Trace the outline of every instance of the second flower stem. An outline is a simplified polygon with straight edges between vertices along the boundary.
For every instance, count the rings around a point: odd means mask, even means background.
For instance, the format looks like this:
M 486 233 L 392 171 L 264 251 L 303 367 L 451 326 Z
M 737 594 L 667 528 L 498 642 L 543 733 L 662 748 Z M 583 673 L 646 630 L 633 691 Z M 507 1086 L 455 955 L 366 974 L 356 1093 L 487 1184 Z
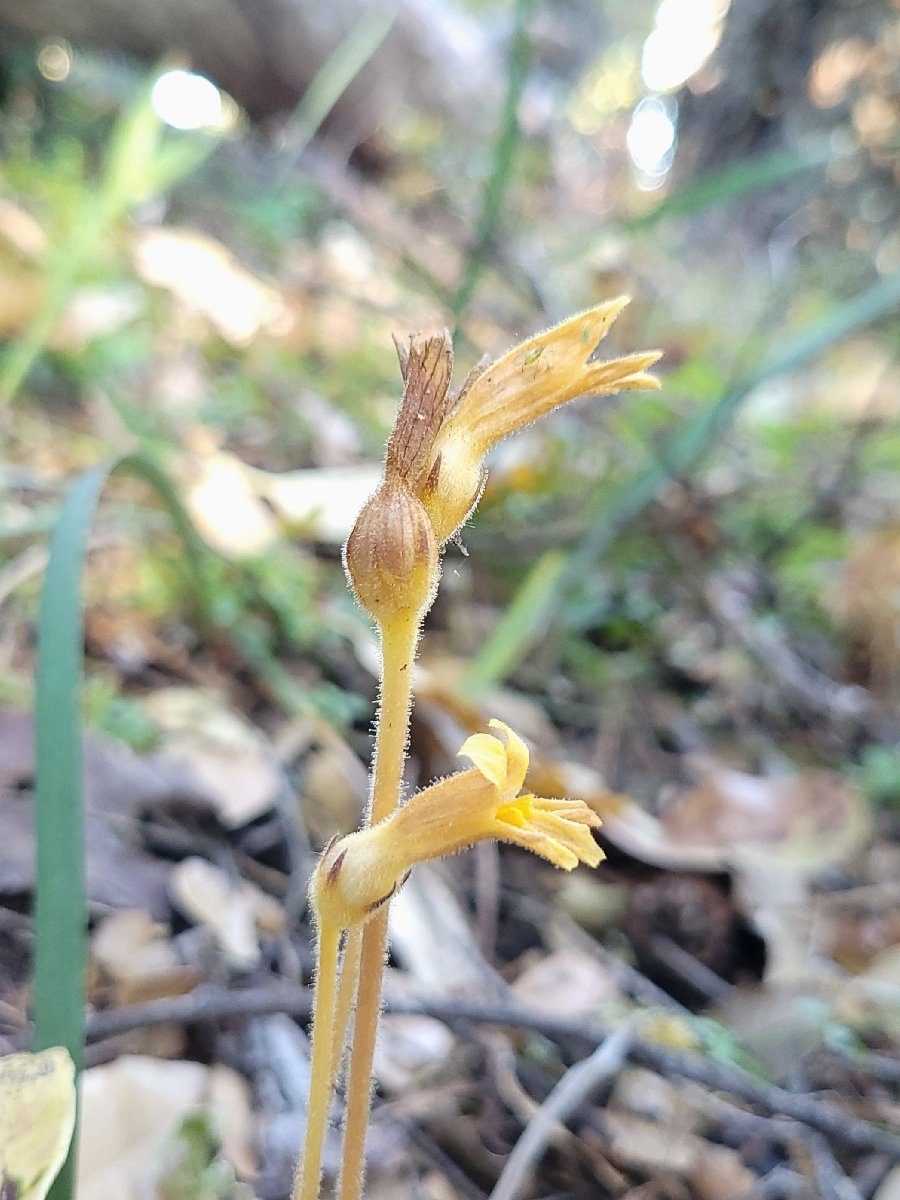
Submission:
M 348 1078 L 342 1161 L 340 1177 L 339 1200 L 357 1200 L 361 1197 L 365 1162 L 365 1141 L 369 1114 L 376 1035 L 381 1003 L 382 978 L 387 945 L 388 909 L 386 905 L 363 929 L 355 1019 Z
M 339 1200 L 358 1200 L 361 1196 L 376 1033 L 381 1004 L 381 985 L 387 945 L 388 909 L 387 905 L 364 926 L 356 989 L 356 1010 L 350 1060 Z M 412 668 L 421 625 L 421 614 L 409 612 L 381 624 L 382 679 L 374 758 L 370 824 L 375 824 L 391 814 L 399 803 L 408 736 L 412 691 Z

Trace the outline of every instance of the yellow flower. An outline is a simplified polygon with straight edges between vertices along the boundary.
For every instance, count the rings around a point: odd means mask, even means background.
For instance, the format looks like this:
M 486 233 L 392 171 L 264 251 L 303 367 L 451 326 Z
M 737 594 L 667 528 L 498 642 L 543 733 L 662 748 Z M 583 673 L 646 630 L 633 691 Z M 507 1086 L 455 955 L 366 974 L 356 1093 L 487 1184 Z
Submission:
M 473 370 L 457 394 L 450 389 L 454 353 L 449 332 L 411 338 L 408 348 L 396 341 L 404 383 L 403 397 L 387 448 L 383 481 L 361 512 L 345 548 L 345 566 L 360 604 L 382 624 L 404 614 L 422 615 L 432 602 L 439 578 L 439 549 L 462 525 L 476 506 L 485 482 L 484 458 L 495 444 L 563 404 L 585 394 L 610 395 L 622 390 L 660 387 L 658 380 L 645 372 L 661 355 L 656 351 L 636 353 L 608 361 L 595 360 L 596 348 L 629 300 L 621 296 L 575 316 L 515 347 L 494 363 L 482 363 Z
M 610 395 L 623 390 L 660 388 L 659 380 L 645 372 L 661 357 L 658 351 L 642 352 L 607 361 L 595 360 L 596 349 L 630 298 L 622 296 L 577 315 L 519 345 L 492 364 L 476 368 L 462 388 L 449 415 L 444 420 L 421 467 L 415 489 L 429 515 L 437 542 L 442 545 L 465 522 L 477 503 L 484 485 L 483 460 L 490 449 L 506 436 L 520 430 L 561 405 L 585 394 Z M 447 340 L 445 354 L 451 353 Z
M 451 776 L 414 795 L 409 802 L 377 825 L 346 836 L 327 847 L 313 877 L 311 892 L 320 923 L 343 929 L 365 921 L 396 892 L 415 863 L 450 854 L 482 840 L 493 838 L 522 846 L 568 871 L 582 862 L 595 867 L 604 857 L 590 831 L 601 824 L 595 813 L 580 801 L 541 798 L 520 793 L 528 766 L 528 751 L 523 741 L 502 722 L 494 720 L 489 723 L 499 734 L 476 734 L 467 739 L 459 753 L 473 761 L 473 768 Z

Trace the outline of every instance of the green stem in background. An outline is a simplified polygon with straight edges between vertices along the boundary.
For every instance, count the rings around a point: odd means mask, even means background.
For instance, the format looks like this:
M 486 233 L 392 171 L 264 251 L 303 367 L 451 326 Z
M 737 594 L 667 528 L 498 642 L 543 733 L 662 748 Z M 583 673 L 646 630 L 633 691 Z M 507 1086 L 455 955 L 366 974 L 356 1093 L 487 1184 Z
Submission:
M 452 339 L 457 340 L 459 321 L 471 301 L 484 266 L 486 253 L 493 239 L 508 186 L 510 182 L 521 133 L 518 117 L 518 110 L 531 62 L 531 47 L 528 35 L 528 23 L 535 0 L 516 0 L 515 21 L 509 59 L 506 94 L 502 111 L 500 127 L 494 149 L 492 168 L 483 191 L 481 209 L 473 241 L 467 255 L 460 283 L 449 305 L 456 324 Z
M 196 135 L 166 136 L 164 126 L 154 110 L 151 97 L 154 78 L 144 86 L 135 102 L 121 114 L 112 132 L 102 178 L 96 187 L 85 186 L 78 225 L 65 240 L 51 248 L 45 267 L 46 289 L 41 306 L 26 330 L 0 361 L 0 408 L 13 399 L 51 336 L 85 271 L 92 267 L 110 233 L 131 208 L 195 169 L 216 145 L 214 137 Z
M 396 11 L 376 6 L 366 10 L 346 37 L 332 52 L 316 73 L 283 131 L 284 161 L 276 186 L 277 190 L 284 187 L 302 155 L 344 93 L 383 43 L 396 19 Z
M 554 596 L 557 585 L 566 563 L 564 551 L 552 549 L 544 552 L 531 568 L 511 603 L 502 614 L 487 640 L 464 673 L 461 683 L 461 692 L 472 701 L 477 700 L 508 675 L 521 658 L 521 647 L 533 644 L 547 618 L 549 601 Z
M 759 385 L 773 378 L 792 372 L 879 317 L 895 309 L 900 301 L 900 272 L 884 279 L 862 294 L 835 308 L 812 325 L 794 334 L 750 376 L 725 392 L 712 408 L 699 414 L 681 433 L 675 436 L 653 464 L 636 479 L 626 484 L 610 504 L 608 496 L 598 505 L 587 534 L 569 560 L 560 581 L 560 589 L 569 587 L 593 568 L 624 527 L 647 509 L 668 481 L 696 469 L 734 418 L 742 405 Z

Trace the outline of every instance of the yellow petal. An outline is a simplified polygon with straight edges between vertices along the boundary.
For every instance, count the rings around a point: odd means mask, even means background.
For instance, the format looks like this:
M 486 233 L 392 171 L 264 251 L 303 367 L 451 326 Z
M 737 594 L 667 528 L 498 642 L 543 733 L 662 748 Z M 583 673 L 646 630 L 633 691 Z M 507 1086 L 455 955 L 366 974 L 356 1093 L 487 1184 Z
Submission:
M 482 454 L 499 440 L 574 398 L 589 393 L 609 394 L 624 388 L 658 387 L 657 381 L 643 373 L 660 355 L 655 351 L 606 362 L 592 361 L 598 345 L 629 300 L 623 296 L 574 316 L 514 348 L 479 375 L 446 422 L 436 446 L 462 435 L 474 440 Z
M 507 748 L 498 738 L 486 733 L 477 733 L 467 738 L 458 754 L 468 758 L 482 775 L 502 793 L 506 791 L 508 769 Z
M 506 794 L 514 796 L 518 794 L 523 785 L 529 764 L 529 754 L 526 744 L 513 730 L 498 719 L 490 719 L 489 727 L 500 730 L 506 743 L 507 766 L 506 775 Z
M 515 828 L 523 829 L 528 828 L 529 822 L 528 810 L 530 797 L 520 797 L 518 800 L 501 805 L 496 811 L 495 820 L 505 825 L 509 825 Z

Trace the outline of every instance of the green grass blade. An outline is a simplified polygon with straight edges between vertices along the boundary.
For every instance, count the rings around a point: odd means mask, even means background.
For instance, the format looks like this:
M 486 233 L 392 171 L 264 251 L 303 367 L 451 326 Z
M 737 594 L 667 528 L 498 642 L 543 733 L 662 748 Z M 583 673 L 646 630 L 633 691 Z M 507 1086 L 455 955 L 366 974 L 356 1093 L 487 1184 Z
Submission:
M 47 568 L 39 606 L 36 682 L 36 859 L 34 1004 L 35 1048 L 64 1045 L 80 1073 L 84 1048 L 84 1009 L 87 945 L 87 915 L 80 699 L 83 674 L 83 608 L 81 589 L 90 529 L 101 491 L 113 470 L 123 469 L 146 479 L 162 499 L 183 541 L 202 615 L 210 615 L 211 599 L 202 566 L 212 552 L 195 531 L 168 476 L 147 455 L 135 454 L 97 466 L 81 476 L 66 495 L 51 537 Z M 72 1152 L 53 1186 L 50 1200 L 70 1200 L 74 1193 L 74 1156 Z
M 62 1044 L 80 1066 L 82 1045 L 85 912 L 80 725 L 80 689 L 83 667 L 83 615 L 80 588 L 90 526 L 100 493 L 113 464 L 104 464 L 85 473 L 66 495 L 52 538 L 38 617 L 38 646 L 36 688 L 36 792 L 37 872 L 35 989 L 35 1040 L 38 1049 Z
M 83 612 L 80 588 L 90 526 L 100 493 L 113 464 L 104 464 L 82 475 L 66 496 L 52 538 L 38 617 L 38 646 L 36 684 L 36 816 L 35 985 L 34 1013 L 36 1049 L 57 1045 L 67 1048 L 79 1071 L 83 1060 L 83 1025 L 87 924 L 84 853 L 84 816 L 80 722 L 80 695 L 83 666 Z M 74 1155 L 71 1151 L 51 1193 L 59 1200 L 74 1194 Z
M 561 589 L 570 586 L 592 568 L 626 526 L 647 508 L 667 481 L 696 468 L 734 417 L 743 403 L 761 383 L 798 369 L 843 339 L 895 308 L 900 302 L 900 272 L 884 279 L 862 294 L 839 306 L 809 327 L 796 333 L 779 349 L 765 360 L 758 370 L 725 392 L 713 407 L 697 416 L 681 433 L 676 435 L 653 463 L 635 479 L 626 484 L 611 505 L 605 500 L 603 511 L 596 511 L 590 531 L 569 560 L 560 580 Z
M 284 143 L 286 147 L 286 161 L 278 183 L 278 187 L 283 187 L 304 151 L 351 83 L 370 60 L 386 38 L 396 19 L 396 12 L 386 8 L 375 7 L 366 11 L 349 34 L 335 49 L 316 73 L 284 130 Z
M 193 139 L 197 153 L 183 153 L 176 159 L 171 142 L 164 141 L 165 127 L 151 105 L 152 81 L 148 82 L 133 103 L 121 113 L 113 130 L 102 176 L 96 186 L 85 185 L 79 221 L 65 243 L 54 247 L 46 262 L 46 289 L 42 304 L 27 328 L 0 361 L 0 408 L 13 400 L 46 345 L 82 277 L 113 228 L 133 205 L 146 199 L 158 189 L 175 183 L 175 167 L 185 173 L 196 167 L 215 144 L 211 137 Z M 186 150 L 190 139 L 180 138 L 176 144 Z
M 549 550 L 544 553 L 532 567 L 510 606 L 506 610 L 463 676 L 461 687 L 463 694 L 474 700 L 507 677 L 512 668 L 522 659 L 525 649 L 531 645 L 547 617 L 548 601 L 553 597 L 566 560 L 562 550 Z
M 630 231 L 652 227 L 667 217 L 692 215 L 713 206 L 741 199 L 760 189 L 781 184 L 802 173 L 823 168 L 842 156 L 840 152 L 836 152 L 830 138 L 816 139 L 801 147 L 787 151 L 782 150 L 755 156 L 721 170 L 705 174 L 668 195 L 648 212 L 614 222 L 614 227 Z
M 832 163 L 852 157 L 858 150 L 835 148 L 830 138 L 816 138 L 791 151 L 780 150 L 755 156 L 723 169 L 702 175 L 667 195 L 648 211 L 612 220 L 604 229 L 603 236 L 608 236 L 610 232 L 639 233 L 649 230 L 669 217 L 687 217 L 715 207 L 744 199 L 757 191 L 781 185 L 804 173 L 823 170 Z M 564 264 L 590 254 L 598 239 L 595 233 L 584 236 L 569 237 L 557 252 L 555 261 Z

